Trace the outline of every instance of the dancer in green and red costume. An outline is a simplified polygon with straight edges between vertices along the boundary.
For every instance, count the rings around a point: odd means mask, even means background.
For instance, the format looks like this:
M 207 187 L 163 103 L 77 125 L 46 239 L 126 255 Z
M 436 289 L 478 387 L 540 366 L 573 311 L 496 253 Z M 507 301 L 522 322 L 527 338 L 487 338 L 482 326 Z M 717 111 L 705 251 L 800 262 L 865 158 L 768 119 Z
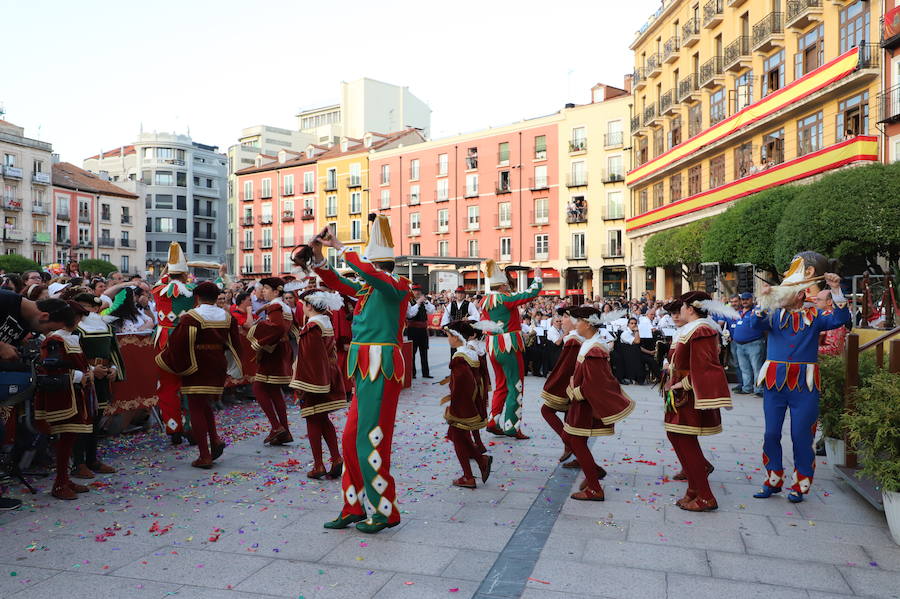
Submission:
M 346 249 L 327 228 L 310 243 L 314 257 L 313 268 L 330 289 L 357 297 L 352 326 L 352 340 L 348 355 L 347 372 L 354 377 L 356 391 L 351 404 L 343 436 L 344 469 L 342 479 L 344 506 L 336 520 L 325 523 L 325 528 L 342 529 L 353 523 L 363 533 L 375 533 L 400 523 L 394 480 L 390 473 L 391 447 L 398 397 L 403 385 L 405 367 L 402 355 L 402 336 L 411 290 L 410 280 L 392 274 L 394 266 L 393 245 L 388 218 L 371 214 L 370 234 L 364 257 Z M 343 254 L 343 259 L 362 281 L 350 281 L 329 267 L 323 255 L 323 246 L 332 248 Z
M 487 431 L 497 435 L 505 435 L 518 439 L 528 439 L 521 429 L 524 377 L 524 366 L 523 353 L 525 348 L 518 308 L 538 296 L 542 287 L 541 269 L 535 269 L 534 281 L 527 291 L 515 294 L 511 292 L 510 282 L 505 272 L 499 268 L 493 260 L 486 260 L 486 283 L 492 291 L 481 302 L 482 318 L 503 325 L 500 332 L 488 332 L 487 348 L 495 378 L 495 384 Z

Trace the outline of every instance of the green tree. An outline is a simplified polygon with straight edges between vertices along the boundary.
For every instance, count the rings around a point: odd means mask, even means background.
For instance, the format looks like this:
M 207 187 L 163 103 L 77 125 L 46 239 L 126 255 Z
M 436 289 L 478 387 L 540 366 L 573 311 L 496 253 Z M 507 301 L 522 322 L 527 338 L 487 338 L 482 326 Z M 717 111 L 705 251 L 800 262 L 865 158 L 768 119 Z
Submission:
M 115 265 L 105 260 L 97 259 L 88 259 L 80 261 L 79 265 L 79 269 L 81 273 L 99 274 L 103 276 L 106 276 L 113 272 L 118 270 Z
M 725 265 L 733 265 L 741 263 L 751 263 L 761 268 L 772 271 L 777 270 L 772 236 L 781 221 L 785 208 L 798 194 L 798 186 L 780 186 L 757 193 L 740 200 L 730 207 L 723 213 L 715 218 L 703 240 L 702 262 L 718 262 Z
M 9 255 L 0 255 L 0 268 L 7 273 L 16 273 L 20 274 L 29 270 L 42 270 L 42 268 L 39 264 L 32 260 L 22 256 L 14 254 Z
M 676 267 L 681 269 L 682 276 L 693 284 L 696 282 L 700 264 L 702 260 L 701 250 L 704 238 L 714 218 L 707 218 L 678 227 L 656 233 L 648 239 L 644 248 L 644 264 L 648 267 Z

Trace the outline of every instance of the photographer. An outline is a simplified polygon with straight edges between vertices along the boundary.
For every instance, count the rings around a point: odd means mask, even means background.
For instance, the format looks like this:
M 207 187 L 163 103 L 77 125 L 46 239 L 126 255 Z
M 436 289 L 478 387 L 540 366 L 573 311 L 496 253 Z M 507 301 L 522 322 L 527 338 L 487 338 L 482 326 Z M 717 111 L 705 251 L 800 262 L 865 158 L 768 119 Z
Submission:
M 435 309 L 428 296 L 424 295 L 419 285 L 412 285 L 413 297 L 407 308 L 406 315 L 406 336 L 413 344 L 412 376 L 416 378 L 415 353 L 419 353 L 423 378 L 431 378 L 428 360 L 428 317 L 434 313 Z

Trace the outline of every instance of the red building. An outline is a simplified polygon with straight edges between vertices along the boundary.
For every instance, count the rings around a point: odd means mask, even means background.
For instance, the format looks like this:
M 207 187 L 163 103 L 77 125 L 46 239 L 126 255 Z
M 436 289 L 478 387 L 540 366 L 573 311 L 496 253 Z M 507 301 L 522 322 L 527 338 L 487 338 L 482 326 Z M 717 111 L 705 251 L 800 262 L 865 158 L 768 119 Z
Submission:
M 882 155 L 885 162 L 895 162 L 900 161 L 900 0 L 885 0 L 884 5 L 885 11 L 881 25 L 881 45 L 884 50 L 883 72 L 882 91 L 879 97 L 879 121 L 884 127 L 884 145 L 882 149 Z

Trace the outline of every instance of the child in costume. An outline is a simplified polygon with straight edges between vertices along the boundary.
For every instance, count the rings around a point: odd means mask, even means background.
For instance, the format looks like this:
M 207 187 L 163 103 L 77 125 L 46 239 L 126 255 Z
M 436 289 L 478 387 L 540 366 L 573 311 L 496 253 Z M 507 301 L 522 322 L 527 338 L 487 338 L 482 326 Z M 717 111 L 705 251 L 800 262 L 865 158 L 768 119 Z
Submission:
M 568 308 L 561 308 L 557 311 L 562 317 L 562 329 L 564 334 L 563 345 L 558 361 L 545 382 L 540 397 L 545 401 L 541 408 L 541 415 L 554 432 L 560 437 L 564 446 L 564 450 L 558 461 L 563 463 L 574 454 L 566 439 L 563 421 L 559 416 L 557 412 L 567 413 L 571 402 L 565 393 L 575 369 L 578 352 L 584 340 L 575 330 L 575 324 L 568 312 Z M 565 468 L 575 468 L 579 467 L 577 459 L 564 464 Z
M 497 325 L 489 321 L 473 322 L 463 319 L 473 325 L 475 332 L 475 337 L 467 342 L 467 346 L 477 353 L 479 361 L 478 375 L 480 379 L 479 389 L 480 395 L 477 405 L 480 414 L 487 424 L 489 411 L 488 406 L 491 387 L 490 370 L 488 363 L 484 331 Z M 488 452 L 481 438 L 480 429 L 471 431 L 475 445 L 482 454 Z
M 306 474 L 309 478 L 320 479 L 326 476 L 335 480 L 340 476 L 343 466 L 335 429 L 329 417 L 329 413 L 347 407 L 343 383 L 344 377 L 338 364 L 334 330 L 332 324 L 331 312 L 342 309 L 343 301 L 339 294 L 319 289 L 308 289 L 299 295 L 298 300 L 305 317 L 305 324 L 298 336 L 298 354 L 290 387 L 298 391 L 299 398 L 302 403 L 301 414 L 306 420 L 309 440 L 314 460 L 313 469 Z M 330 452 L 330 469 L 326 470 L 323 459 L 322 444 L 323 438 Z

